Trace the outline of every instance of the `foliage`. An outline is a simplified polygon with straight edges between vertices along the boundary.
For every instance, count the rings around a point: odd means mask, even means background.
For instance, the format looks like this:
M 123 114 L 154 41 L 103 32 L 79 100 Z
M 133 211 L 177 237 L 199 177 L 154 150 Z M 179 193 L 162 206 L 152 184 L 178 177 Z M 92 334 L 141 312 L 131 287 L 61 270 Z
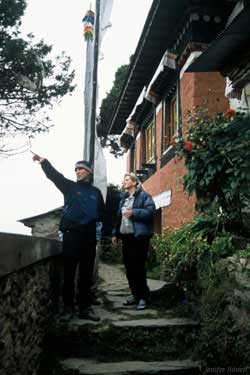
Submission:
M 147 260 L 147 266 L 146 264 L 147 270 L 147 277 L 151 279 L 155 279 L 158 280 L 161 278 L 160 269 L 160 264 L 158 260 L 158 250 L 156 246 L 156 242 L 159 236 L 155 234 L 150 244 L 149 249 Z M 153 244 L 154 242 L 154 246 Z
M 103 237 L 102 242 L 102 260 L 109 263 L 121 263 L 122 254 L 121 247 L 121 241 L 114 247 L 111 242 L 112 233 L 115 223 L 117 219 L 117 212 L 119 204 L 120 196 L 120 190 L 119 186 L 113 184 L 109 184 L 107 190 L 107 195 L 105 205 L 105 213 L 104 217 L 102 233 Z
M 207 372 L 207 368 L 233 368 L 232 365 L 244 369 L 249 363 L 250 348 L 249 343 L 250 335 L 249 312 L 249 292 L 247 286 L 248 279 L 243 276 L 241 265 L 250 257 L 250 244 L 246 245 L 244 249 L 240 251 L 236 247 L 242 242 L 250 242 L 239 236 L 233 236 L 232 233 L 241 234 L 248 233 L 247 221 L 249 192 L 248 160 L 249 154 L 249 118 L 241 113 L 229 121 L 224 115 L 217 115 L 218 124 L 204 114 L 204 118 L 197 118 L 196 123 L 188 133 L 187 138 L 180 141 L 176 146 L 178 155 L 185 158 L 185 162 L 188 172 L 184 179 L 184 187 L 190 194 L 195 192 L 198 200 L 197 205 L 198 214 L 192 222 L 177 230 L 167 233 L 163 236 L 154 236 L 153 243 L 157 261 L 160 265 L 162 278 L 168 281 L 174 281 L 185 293 L 186 306 L 191 306 L 192 316 L 198 313 L 200 324 L 200 329 L 194 349 L 195 358 L 201 362 L 201 370 Z M 227 258 L 237 253 L 231 259 L 241 257 L 233 266 Z M 228 115 L 231 119 L 233 114 L 231 110 Z M 244 268 L 248 273 L 249 265 Z M 241 225 L 245 231 L 239 230 Z M 240 221 L 236 221 L 239 214 Z M 207 122 L 202 123 L 205 117 Z
M 236 113 L 232 110 L 228 110 L 226 114 L 219 113 L 213 117 L 208 116 L 207 111 L 203 110 L 199 110 L 194 114 L 188 113 L 188 121 L 190 125 L 187 131 L 186 137 L 177 142 L 173 141 L 177 154 L 180 158 L 184 158 L 186 167 L 188 172 L 184 177 L 184 188 L 190 194 L 195 193 L 197 197 L 197 211 L 205 211 L 213 204 L 217 206 L 216 216 L 224 223 L 226 229 L 234 233 L 248 235 L 250 234 L 249 226 L 250 180 L 250 120 L 249 116 L 243 113 Z
M 128 70 L 129 65 L 124 64 L 118 68 L 115 74 L 115 78 L 113 84 L 113 85 L 110 91 L 107 95 L 102 101 L 100 111 L 100 122 L 98 128 L 98 129 L 100 133 L 105 132 L 112 116 L 114 110 L 116 106 L 123 87 L 125 82 L 126 77 Z
M 110 264 L 121 264 L 122 262 L 122 244 L 120 240 L 116 245 L 112 245 L 111 240 L 112 239 L 107 237 L 102 240 L 102 251 L 101 258 L 103 262 Z
M 218 233 L 216 237 L 210 235 L 214 230 L 214 224 L 208 217 L 206 222 L 206 217 L 201 215 L 195 218 L 193 222 L 186 225 L 175 231 L 167 233 L 163 236 L 155 235 L 152 240 L 152 245 L 155 250 L 156 254 L 157 263 L 160 264 L 161 272 L 161 278 L 168 281 L 174 281 L 180 283 L 190 278 L 197 278 L 197 274 L 199 273 L 199 268 L 203 263 L 205 257 L 210 266 L 218 260 L 219 258 L 231 255 L 235 251 L 230 234 L 225 232 L 221 233 Z
M 238 254 L 240 257 L 246 258 L 250 258 L 250 244 L 247 244 L 245 248 L 239 251 Z
M 246 259 L 250 257 L 250 247 L 248 243 L 243 250 L 238 251 L 231 233 L 216 230 L 217 224 L 213 215 L 202 214 L 196 217 L 192 222 L 177 230 L 167 233 L 162 236 L 154 236 L 152 242 L 156 256 L 161 268 L 161 275 L 167 281 L 174 281 L 185 294 L 185 306 L 191 307 L 192 318 L 196 313 L 200 323 L 200 331 L 197 336 L 197 341 L 194 347 L 194 355 L 201 363 L 202 368 L 237 365 L 241 367 L 248 364 L 250 352 L 249 342 L 250 336 L 249 313 L 249 295 L 246 278 L 239 271 L 245 269 L 245 275 L 249 274 Z M 228 260 L 229 255 L 234 262 Z M 182 315 L 184 310 L 181 305 Z
M 118 186 L 113 184 L 109 184 L 107 190 L 107 195 L 105 205 L 105 212 L 103 226 L 103 236 L 106 237 L 111 237 L 112 231 L 116 221 L 117 216 L 117 212 L 119 204 L 120 196 L 120 191 Z
M 70 70 L 71 59 L 63 53 L 59 56 L 51 58 L 52 47 L 44 43 L 44 41 L 35 42 L 34 36 L 30 34 L 23 39 L 20 34 L 21 17 L 23 16 L 26 6 L 26 0 L 2 0 L 0 6 L 0 103 L 1 107 L 0 114 L 0 134 L 2 140 L 0 146 L 0 154 L 8 154 L 9 150 L 6 144 L 8 137 L 18 134 L 24 134 L 29 137 L 32 137 L 38 133 L 46 131 L 52 126 L 47 113 L 50 108 L 65 95 L 72 92 L 74 88 L 72 84 L 74 76 L 74 72 Z
M 129 64 L 126 65 L 123 65 L 118 68 L 115 74 L 115 79 L 112 87 L 110 91 L 107 95 L 102 101 L 101 105 L 100 112 L 97 129 L 98 129 L 98 135 L 101 136 L 101 141 L 102 147 L 108 147 L 111 153 L 116 157 L 123 156 L 123 151 L 120 147 L 118 143 L 118 136 L 107 136 L 109 130 L 108 127 L 112 118 L 115 109 L 118 103 L 119 98 L 121 94 L 126 78 L 128 72 Z
M 115 158 L 117 158 L 121 157 L 124 153 L 124 152 L 123 148 L 120 147 L 119 142 L 120 136 L 114 135 L 108 135 L 110 136 L 101 137 L 100 141 L 103 148 L 109 148 L 111 154 L 113 154 Z

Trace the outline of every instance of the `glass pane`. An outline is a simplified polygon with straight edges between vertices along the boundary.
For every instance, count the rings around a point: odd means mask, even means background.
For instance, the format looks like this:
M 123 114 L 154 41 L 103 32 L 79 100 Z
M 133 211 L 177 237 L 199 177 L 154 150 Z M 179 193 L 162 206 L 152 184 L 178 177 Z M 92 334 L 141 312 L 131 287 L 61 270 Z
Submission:
M 154 122 L 153 122 L 147 127 L 146 132 L 146 160 L 147 162 L 151 162 L 153 160 L 154 154 L 154 147 L 155 143 L 154 128 L 155 130 Z

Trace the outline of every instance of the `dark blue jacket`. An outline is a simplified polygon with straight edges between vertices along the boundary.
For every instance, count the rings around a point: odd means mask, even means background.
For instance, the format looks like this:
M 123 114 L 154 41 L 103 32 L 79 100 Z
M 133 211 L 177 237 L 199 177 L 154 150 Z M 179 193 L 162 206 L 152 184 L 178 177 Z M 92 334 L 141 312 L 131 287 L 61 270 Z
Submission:
M 104 212 L 104 203 L 102 195 L 99 189 L 93 186 L 89 182 L 81 181 L 73 181 L 66 178 L 53 167 L 48 160 L 45 159 L 41 164 L 42 168 L 46 175 L 56 186 L 60 190 L 64 196 L 64 207 L 59 228 L 62 232 L 68 229 L 80 229 L 87 226 L 90 230 L 95 232 L 96 222 L 103 220 Z
M 155 204 L 151 196 L 147 193 L 141 189 L 137 189 L 134 195 L 135 197 L 133 206 L 132 211 L 132 215 L 130 218 L 132 222 L 134 230 L 134 237 L 151 237 L 153 234 L 153 222 L 154 216 L 156 209 Z M 118 237 L 118 238 L 123 236 L 120 233 L 121 217 L 122 219 L 121 209 L 124 204 L 126 197 L 128 197 L 128 193 L 122 193 L 118 211 L 117 220 L 115 227 L 112 233 L 113 236 Z

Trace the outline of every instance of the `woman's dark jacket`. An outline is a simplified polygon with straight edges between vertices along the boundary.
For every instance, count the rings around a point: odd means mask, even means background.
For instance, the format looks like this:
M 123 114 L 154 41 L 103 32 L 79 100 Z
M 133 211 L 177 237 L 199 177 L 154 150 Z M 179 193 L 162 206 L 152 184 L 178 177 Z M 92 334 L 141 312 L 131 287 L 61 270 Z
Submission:
M 134 195 L 135 199 L 134 200 L 132 211 L 132 216 L 129 218 L 132 222 L 134 231 L 134 235 L 136 238 L 141 237 L 151 237 L 153 234 L 153 220 L 156 209 L 155 204 L 151 196 L 147 193 L 141 189 L 137 189 Z M 118 238 L 123 236 L 120 233 L 121 217 L 122 219 L 121 209 L 124 204 L 125 199 L 130 195 L 127 193 L 122 193 L 119 205 L 117 220 L 116 224 L 112 233 L 113 236 L 118 237 Z
M 75 182 L 66 178 L 53 167 L 48 160 L 45 159 L 41 164 L 43 170 L 46 175 L 56 186 L 60 190 L 64 196 L 64 206 L 60 223 L 59 228 L 62 232 L 69 229 L 80 229 L 87 226 L 95 231 L 95 225 L 97 221 L 102 221 L 104 214 L 104 203 L 102 195 L 99 189 L 93 186 L 89 182 L 83 181 L 79 181 Z

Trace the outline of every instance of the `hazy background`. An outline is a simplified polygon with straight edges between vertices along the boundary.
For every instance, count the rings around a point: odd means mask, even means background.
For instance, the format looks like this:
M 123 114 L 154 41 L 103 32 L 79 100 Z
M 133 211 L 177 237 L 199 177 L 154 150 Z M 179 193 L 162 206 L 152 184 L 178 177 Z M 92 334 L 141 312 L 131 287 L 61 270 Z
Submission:
M 83 126 L 84 122 L 83 103 L 85 50 L 86 46 L 83 36 L 83 30 L 82 19 L 90 6 L 91 2 L 84 0 L 65 1 L 59 0 L 27 0 L 28 5 L 23 21 L 22 30 L 24 34 L 33 33 L 37 40 L 44 39 L 46 43 L 53 45 L 53 55 L 65 51 L 73 60 L 72 65 L 76 72 L 76 80 L 77 88 L 72 96 L 64 98 L 60 105 L 53 110 L 51 116 L 55 125 L 49 133 L 41 135 L 32 142 L 31 149 L 35 152 L 49 159 L 55 167 L 67 177 L 74 180 L 74 162 L 82 158 L 83 152 Z M 0 174 L 1 178 L 0 191 L 0 231 L 30 234 L 30 229 L 15 221 L 49 211 L 63 204 L 63 196 L 45 176 L 37 163 L 32 162 L 31 153 L 28 151 L 7 159 L 0 159 Z M 112 87 L 115 73 L 118 67 L 129 62 L 129 56 L 134 53 L 145 21 L 153 0 L 114 0 L 111 18 L 112 27 L 107 31 L 102 47 L 105 58 L 99 61 L 99 107 L 101 100 Z M 112 157 L 109 153 L 105 152 L 107 162 L 108 182 L 120 185 L 125 169 L 125 160 Z M 19 143 L 27 141 L 23 138 Z M 94 9 L 94 2 L 92 2 L 92 9 Z

